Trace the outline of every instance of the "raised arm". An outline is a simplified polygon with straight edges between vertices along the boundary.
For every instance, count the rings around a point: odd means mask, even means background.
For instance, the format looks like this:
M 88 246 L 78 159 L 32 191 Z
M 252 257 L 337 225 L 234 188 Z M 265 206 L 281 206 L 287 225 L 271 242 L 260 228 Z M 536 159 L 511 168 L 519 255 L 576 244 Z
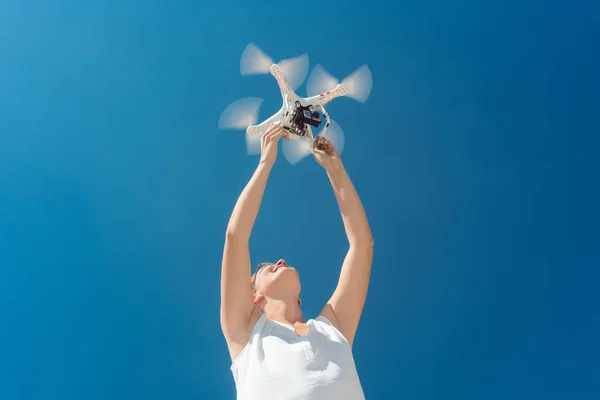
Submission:
M 342 265 L 337 287 L 321 313 L 332 322 L 352 345 L 365 302 L 369 284 L 373 253 L 373 239 L 367 217 L 357 192 L 343 165 L 340 157 L 331 142 L 321 138 L 316 142 L 315 159 L 325 168 L 335 194 L 340 210 L 349 244 L 349 249 Z
M 261 158 L 259 164 L 248 183 L 243 190 L 236 203 L 227 227 L 222 261 L 221 284 L 221 300 L 220 315 L 221 325 L 232 359 L 236 357 L 243 348 L 249 339 L 248 322 L 254 307 L 250 283 L 251 272 L 249 246 L 248 245 L 253 226 L 258 213 L 269 175 L 276 158 L 278 143 L 284 132 L 279 126 L 271 126 L 261 138 Z

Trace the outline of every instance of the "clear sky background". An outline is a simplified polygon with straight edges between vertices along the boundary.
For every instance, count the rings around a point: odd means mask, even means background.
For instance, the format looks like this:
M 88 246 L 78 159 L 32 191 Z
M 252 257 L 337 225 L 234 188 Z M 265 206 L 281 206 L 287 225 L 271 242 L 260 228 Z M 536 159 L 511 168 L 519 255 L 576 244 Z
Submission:
M 268 117 L 281 103 L 272 76 L 240 77 L 238 57 L 251 40 L 277 60 L 309 52 L 311 67 L 319 63 L 340 79 L 366 62 L 373 72 L 374 88 L 366 105 L 341 97 L 327 108 L 347 134 L 343 159 L 367 210 L 376 243 L 371 288 L 353 351 L 368 399 L 598 399 L 600 370 L 599 219 L 598 151 L 600 6 L 593 1 L 332 1 L 320 3 L 169 1 L 0 1 L 0 10 L 0 398 L 8 400 L 187 399 L 234 399 L 235 393 L 227 350 L 219 326 L 220 259 L 226 224 L 234 204 L 259 159 L 246 155 L 243 131 L 217 131 L 218 114 L 231 102 L 246 95 L 266 98 L 260 117 Z M 301 271 L 305 317 L 314 318 L 333 290 L 347 246 L 337 204 L 323 170 L 310 157 L 291 167 L 279 153 L 251 242 L 252 263 L 284 257 Z

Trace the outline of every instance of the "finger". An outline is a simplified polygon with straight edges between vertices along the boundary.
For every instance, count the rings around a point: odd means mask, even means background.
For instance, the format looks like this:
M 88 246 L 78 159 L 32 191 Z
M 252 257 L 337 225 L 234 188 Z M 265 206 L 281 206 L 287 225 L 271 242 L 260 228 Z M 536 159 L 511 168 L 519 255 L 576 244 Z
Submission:
M 285 128 L 281 127 L 280 128 L 280 129 L 282 137 L 284 137 L 286 141 L 287 140 L 289 139 L 289 133 Z
M 278 129 L 275 129 L 267 135 L 265 135 L 265 145 L 267 145 L 269 143 L 276 142 L 277 140 L 276 136 L 280 134 Z
M 318 148 L 315 148 L 313 151 L 317 154 L 319 154 L 324 155 L 325 153 L 324 151 Z
M 328 155 L 323 151 L 318 149 L 314 149 L 313 152 L 316 157 L 317 155 L 322 157 L 326 157 Z
M 266 132 L 262 135 L 261 139 L 261 143 L 263 147 L 268 141 L 269 134 L 270 133 Z
M 271 133 L 274 133 L 280 130 L 281 129 L 282 129 L 280 125 L 278 123 L 274 123 L 272 126 Z
M 274 125 L 273 124 L 269 126 L 263 135 L 263 136 L 267 136 L 274 128 Z
M 275 130 L 279 128 L 279 125 L 276 123 L 274 123 L 270 125 L 265 133 L 265 135 L 270 134 L 275 131 Z
M 322 148 L 323 138 L 322 136 L 318 135 L 315 140 L 315 142 L 318 148 Z
M 320 142 L 320 149 L 324 150 L 326 152 L 330 152 L 331 148 L 331 144 L 325 139 L 323 137 Z
M 272 129 L 272 125 L 267 128 L 267 129 L 263 134 L 261 138 L 261 141 L 264 142 L 270 133 Z
M 268 142 L 279 127 L 277 124 L 272 124 L 264 135 L 264 139 Z
M 284 130 L 282 128 L 273 133 L 271 140 L 274 141 L 276 144 L 284 134 Z
M 326 139 L 325 140 L 323 143 L 324 147 L 327 151 L 334 151 L 335 149 L 335 147 L 332 142 Z
M 313 149 L 317 149 L 321 146 L 319 146 L 320 136 L 317 136 L 314 141 L 313 144 Z

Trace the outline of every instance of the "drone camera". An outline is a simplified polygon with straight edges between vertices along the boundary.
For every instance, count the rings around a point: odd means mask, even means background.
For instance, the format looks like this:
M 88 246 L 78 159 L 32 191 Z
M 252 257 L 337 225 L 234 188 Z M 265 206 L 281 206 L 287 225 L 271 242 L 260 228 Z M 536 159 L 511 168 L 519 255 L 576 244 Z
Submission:
M 297 101 L 295 105 L 297 110 L 293 114 L 292 123 L 297 126 L 299 130 L 304 131 L 307 124 L 314 127 L 319 127 L 322 121 L 319 113 L 314 110 L 313 106 L 304 107 Z

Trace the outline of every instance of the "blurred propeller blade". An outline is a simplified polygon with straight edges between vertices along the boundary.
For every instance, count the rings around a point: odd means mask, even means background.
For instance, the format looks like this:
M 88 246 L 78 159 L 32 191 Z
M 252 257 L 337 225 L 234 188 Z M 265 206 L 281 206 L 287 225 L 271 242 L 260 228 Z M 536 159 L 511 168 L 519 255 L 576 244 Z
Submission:
M 246 129 L 248 126 L 256 124 L 258 120 L 258 114 L 264 99 L 255 97 L 246 97 L 237 100 L 226 107 L 220 116 L 218 125 L 219 129 Z
M 295 90 L 302 85 L 306 78 L 308 74 L 309 66 L 309 59 L 307 53 L 297 57 L 281 60 L 278 64 L 287 82 L 292 89 Z
M 273 59 L 264 52 L 253 43 L 249 43 L 243 51 L 240 61 L 240 71 L 242 75 L 261 74 L 265 74 L 269 73 L 271 65 L 274 63 Z
M 318 63 L 313 69 L 310 74 L 307 81 L 307 97 L 312 97 L 326 92 L 331 91 L 339 84 L 338 80 L 330 74 Z
M 246 135 L 246 141 L 247 151 L 248 155 L 257 155 L 261 153 L 261 139 L 262 135 L 266 132 L 266 129 L 263 129 L 259 134 L 251 135 Z
M 301 138 L 297 139 L 291 139 L 287 141 L 284 140 L 282 144 L 282 150 L 285 158 L 291 165 L 295 165 L 310 154 L 311 154 L 311 151 L 309 143 L 306 139 Z
M 368 66 L 364 64 L 354 72 L 342 81 L 342 83 L 347 89 L 346 97 L 347 96 L 354 99 L 362 103 L 365 103 L 370 94 L 372 87 L 372 75 Z
M 327 139 L 332 142 L 336 149 L 339 154 L 341 155 L 345 145 L 345 136 L 343 131 L 339 124 L 330 118 L 330 124 L 323 136 Z

